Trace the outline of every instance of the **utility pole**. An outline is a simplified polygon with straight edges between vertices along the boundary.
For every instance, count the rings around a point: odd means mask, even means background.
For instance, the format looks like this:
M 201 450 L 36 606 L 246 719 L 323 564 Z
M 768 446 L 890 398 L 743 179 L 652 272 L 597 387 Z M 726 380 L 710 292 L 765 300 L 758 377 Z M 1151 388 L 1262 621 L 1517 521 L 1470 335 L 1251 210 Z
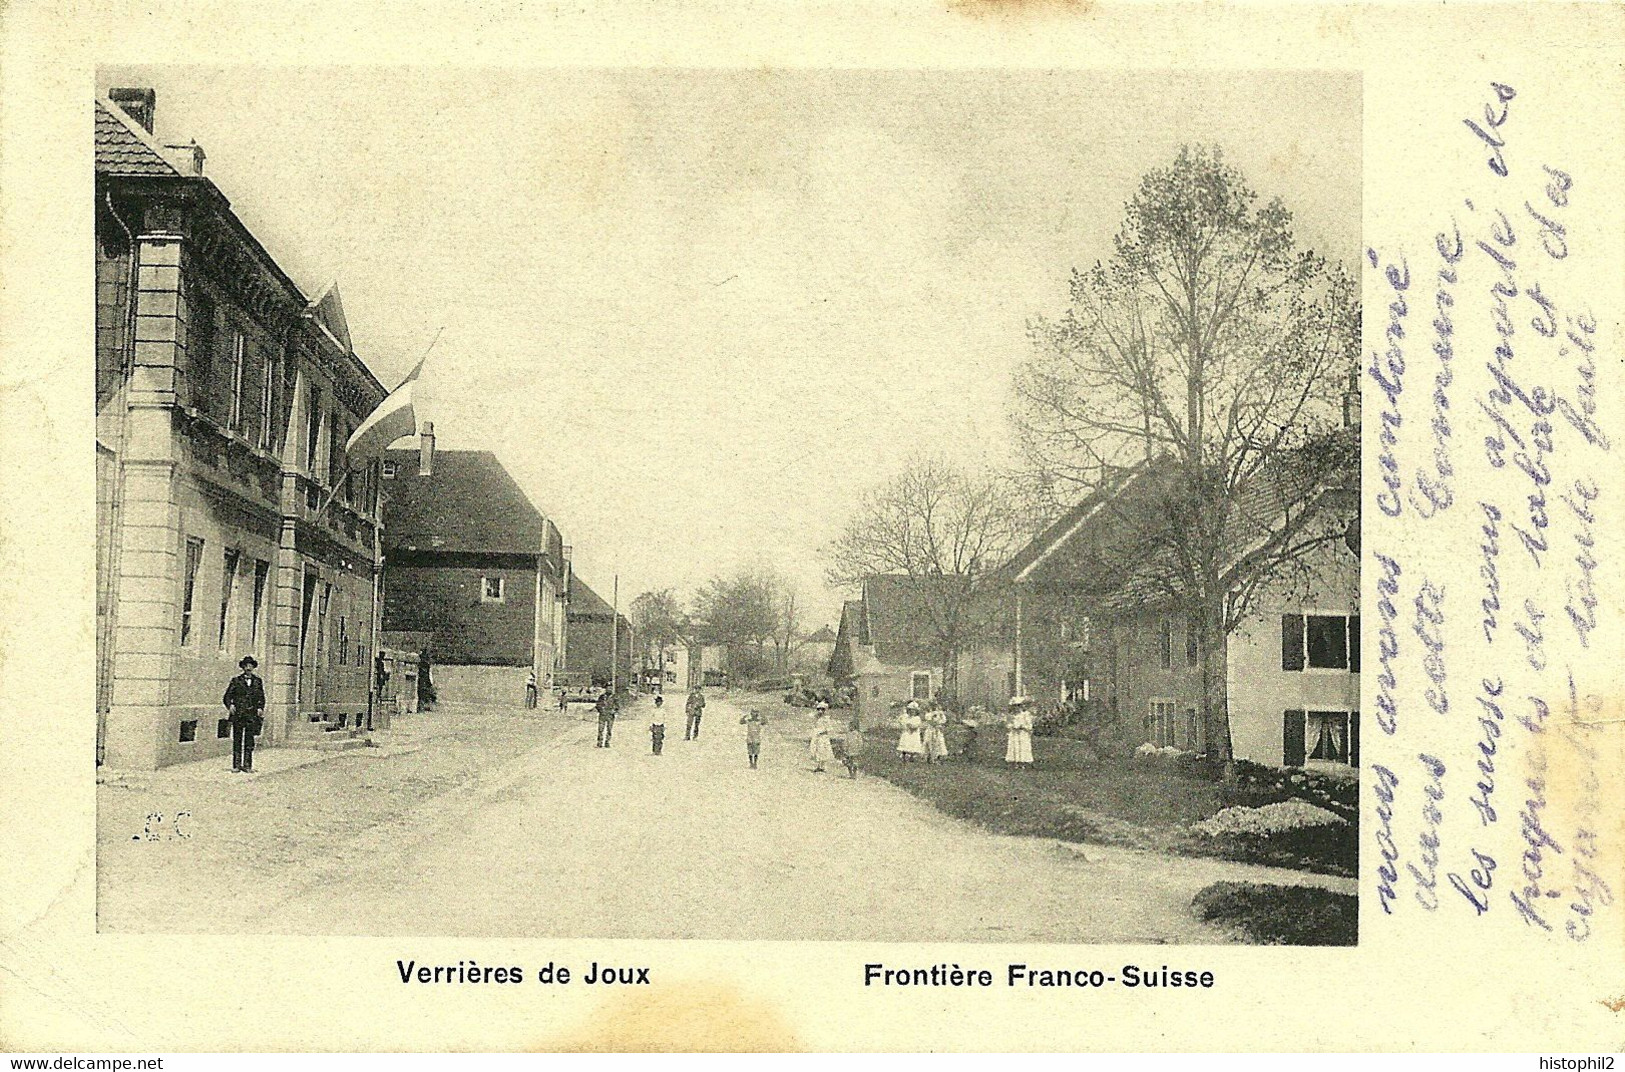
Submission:
M 618 599 L 618 573 L 614 575 L 612 601 L 612 664 L 611 668 L 612 676 L 611 695 L 618 695 L 618 650 L 619 628 Z

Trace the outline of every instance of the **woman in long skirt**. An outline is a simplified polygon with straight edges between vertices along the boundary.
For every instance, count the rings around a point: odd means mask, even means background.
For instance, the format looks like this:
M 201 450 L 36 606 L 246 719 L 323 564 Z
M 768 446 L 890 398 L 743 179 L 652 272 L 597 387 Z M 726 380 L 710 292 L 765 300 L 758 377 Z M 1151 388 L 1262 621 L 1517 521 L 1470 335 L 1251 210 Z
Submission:
M 946 758 L 948 751 L 945 740 L 944 729 L 947 722 L 947 714 L 940 706 L 936 706 L 923 716 L 923 747 L 925 758 L 928 763 Z
M 922 729 L 923 724 L 918 701 L 910 700 L 900 721 L 900 733 L 897 746 L 897 754 L 902 761 L 908 762 L 922 755 L 924 751 Z
M 816 709 L 817 713 L 809 745 L 809 756 L 816 772 L 823 772 L 834 757 L 830 741 L 832 728 L 828 713 L 828 703 L 820 702 Z
M 1007 747 L 1005 759 L 1007 763 L 1030 767 L 1033 762 L 1032 743 L 1033 718 L 1031 713 L 1030 702 L 1026 697 L 1015 697 L 1010 702 L 1010 713 L 1006 719 L 1007 735 Z

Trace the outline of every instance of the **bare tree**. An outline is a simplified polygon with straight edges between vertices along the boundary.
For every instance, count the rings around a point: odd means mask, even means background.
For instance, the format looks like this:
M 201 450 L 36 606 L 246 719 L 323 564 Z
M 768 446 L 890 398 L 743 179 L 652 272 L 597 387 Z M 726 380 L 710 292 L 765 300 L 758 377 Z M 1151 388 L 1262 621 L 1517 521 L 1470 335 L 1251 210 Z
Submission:
M 969 477 L 941 458 L 921 457 L 909 462 L 897 476 L 870 491 L 838 539 L 827 549 L 829 582 L 837 586 L 853 586 L 875 576 L 899 576 L 911 579 L 916 608 L 924 616 L 944 669 L 944 692 L 956 695 L 958 654 L 991 609 L 985 595 L 995 582 L 993 571 L 1009 557 L 1023 533 L 1008 487 L 998 479 Z
M 804 642 L 801 629 L 801 612 L 798 593 L 793 585 L 780 578 L 775 586 L 776 624 L 773 640 L 775 648 L 777 668 L 780 673 L 787 673 L 795 650 Z
M 1296 244 L 1290 213 L 1278 199 L 1264 205 L 1217 149 L 1185 148 L 1171 165 L 1148 172 L 1130 202 L 1110 258 L 1072 276 L 1070 305 L 1060 317 L 1030 323 L 1034 353 L 1016 375 L 1013 425 L 1038 482 L 1084 490 L 1120 486 L 1129 471 L 1142 470 L 1139 496 L 1111 495 L 1120 508 L 1109 576 L 1134 578 L 1183 611 L 1197 632 L 1203 685 L 1202 719 L 1215 766 L 1231 758 L 1223 639 L 1244 620 L 1258 591 L 1323 543 L 1344 538 L 1348 518 L 1326 509 L 1328 488 L 1357 475 L 1357 443 L 1336 430 L 1359 354 L 1359 308 L 1354 283 L 1345 270 Z

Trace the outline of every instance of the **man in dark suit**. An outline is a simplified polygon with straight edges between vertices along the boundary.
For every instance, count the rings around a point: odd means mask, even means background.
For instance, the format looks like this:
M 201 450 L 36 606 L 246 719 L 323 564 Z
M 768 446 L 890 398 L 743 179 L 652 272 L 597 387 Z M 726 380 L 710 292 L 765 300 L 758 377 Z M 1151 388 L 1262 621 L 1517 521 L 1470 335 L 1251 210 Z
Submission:
M 686 715 L 685 740 L 698 739 L 701 719 L 706 702 L 703 690 L 697 686 L 691 690 L 685 703 Z
M 232 729 L 233 771 L 251 772 L 255 737 L 263 725 L 263 713 L 266 703 L 263 681 L 256 675 L 257 661 L 251 654 L 240 661 L 241 674 L 231 679 L 223 697 L 223 704 L 227 709 Z
M 596 704 L 598 719 L 598 738 L 597 747 L 604 748 L 610 748 L 616 711 L 616 702 L 609 690 L 605 689 L 601 694 Z

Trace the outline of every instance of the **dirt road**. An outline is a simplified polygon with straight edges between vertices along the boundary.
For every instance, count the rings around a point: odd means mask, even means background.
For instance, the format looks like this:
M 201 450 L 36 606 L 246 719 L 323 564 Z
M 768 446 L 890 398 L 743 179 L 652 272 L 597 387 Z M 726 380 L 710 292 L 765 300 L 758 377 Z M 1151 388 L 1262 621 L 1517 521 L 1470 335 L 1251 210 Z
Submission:
M 947 817 L 881 780 L 812 773 L 804 752 L 809 713 L 777 705 L 758 771 L 747 769 L 738 704 L 713 696 L 699 741 L 684 742 L 680 696 L 670 703 L 665 754 L 650 754 L 646 701 L 621 715 L 611 749 L 594 748 L 592 723 L 551 714 L 482 728 L 487 747 L 462 779 L 441 776 L 443 793 L 381 815 L 355 835 L 306 839 L 300 851 L 270 828 L 257 855 L 252 836 L 204 866 L 166 868 L 213 889 L 206 912 L 178 910 L 176 896 L 134 895 L 120 884 L 163 884 L 163 873 L 120 866 L 145 847 L 118 841 L 104 857 L 104 928 L 284 933 L 926 941 L 1223 942 L 1231 936 L 1192 918 L 1189 901 L 1199 888 L 1220 878 L 1336 884 L 1340 881 L 1241 865 L 992 835 Z M 344 779 L 363 779 L 372 789 L 398 775 L 382 765 L 413 761 L 345 757 L 316 769 L 335 810 L 351 806 Z M 276 795 L 295 792 L 301 771 L 288 771 L 286 790 L 265 789 L 273 817 Z M 455 748 L 473 730 L 458 729 L 425 749 Z M 163 904 L 163 919 L 140 920 Z

